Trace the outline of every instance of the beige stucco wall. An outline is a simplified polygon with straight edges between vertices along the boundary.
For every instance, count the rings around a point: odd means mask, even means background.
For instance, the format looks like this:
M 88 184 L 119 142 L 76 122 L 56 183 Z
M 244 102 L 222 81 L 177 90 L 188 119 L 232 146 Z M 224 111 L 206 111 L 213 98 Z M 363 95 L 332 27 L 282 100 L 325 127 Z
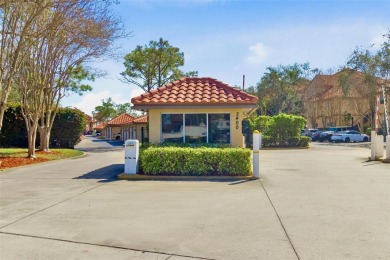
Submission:
M 231 145 L 234 147 L 244 147 L 243 137 L 242 132 L 242 123 L 244 112 L 248 110 L 240 108 L 226 108 L 204 109 L 189 109 L 179 108 L 175 109 L 149 109 L 149 134 L 150 136 L 149 141 L 153 143 L 161 143 L 161 114 L 179 114 L 186 113 L 190 114 L 199 113 L 230 113 L 230 123 L 231 127 L 230 131 Z
M 307 124 L 308 128 L 325 128 L 331 126 L 339 126 L 350 125 L 344 121 L 344 114 L 351 113 L 354 118 L 354 124 L 360 123 L 361 126 L 370 126 L 370 122 L 363 123 L 363 119 L 364 115 L 370 114 L 369 100 L 365 99 L 349 98 L 344 97 L 342 98 L 336 98 L 328 100 L 321 100 L 313 102 L 305 102 L 306 111 L 305 112 L 305 116 L 307 120 Z M 336 123 L 332 124 L 328 122 L 327 125 L 323 125 L 324 117 L 333 117 L 332 119 Z M 380 119 L 382 122 L 384 115 L 384 106 L 382 103 L 379 108 Z M 388 112 L 390 112 L 390 95 L 387 95 L 387 102 Z M 316 122 L 316 126 L 313 125 L 311 121 L 311 117 L 314 117 Z

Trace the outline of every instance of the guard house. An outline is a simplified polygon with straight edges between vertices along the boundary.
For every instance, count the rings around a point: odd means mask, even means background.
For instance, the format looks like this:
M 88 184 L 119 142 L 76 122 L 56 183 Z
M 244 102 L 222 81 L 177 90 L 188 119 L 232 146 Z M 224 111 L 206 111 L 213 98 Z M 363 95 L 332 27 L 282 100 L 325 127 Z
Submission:
M 149 116 L 149 141 L 153 143 L 172 142 L 195 143 L 218 143 L 229 144 L 234 147 L 244 147 L 245 144 L 242 132 L 242 121 L 245 115 L 257 107 L 258 98 L 242 91 L 227 84 L 212 78 L 194 78 L 190 77 L 178 80 L 160 87 L 156 89 L 137 97 L 132 98 L 133 108 L 138 110 L 147 111 Z

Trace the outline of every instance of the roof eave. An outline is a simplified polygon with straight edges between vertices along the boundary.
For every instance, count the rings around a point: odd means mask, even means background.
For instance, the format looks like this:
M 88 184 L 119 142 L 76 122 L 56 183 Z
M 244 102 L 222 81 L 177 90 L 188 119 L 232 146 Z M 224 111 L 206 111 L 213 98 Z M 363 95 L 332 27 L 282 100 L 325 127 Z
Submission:
M 217 103 L 213 104 L 134 104 L 131 109 L 139 110 L 160 109 L 192 109 L 190 108 L 198 109 L 200 108 L 205 109 L 226 108 L 249 108 L 249 109 L 258 107 L 256 103 L 230 103 L 226 104 Z

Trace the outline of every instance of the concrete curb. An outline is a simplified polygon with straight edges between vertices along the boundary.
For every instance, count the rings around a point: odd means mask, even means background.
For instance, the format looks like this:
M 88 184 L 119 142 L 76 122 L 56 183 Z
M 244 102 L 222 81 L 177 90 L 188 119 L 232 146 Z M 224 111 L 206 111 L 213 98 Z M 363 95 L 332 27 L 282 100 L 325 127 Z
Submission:
M 368 157 L 368 161 L 379 161 L 383 163 L 390 163 L 390 159 L 382 158 L 376 158 L 375 160 L 371 160 L 371 157 Z
M 308 149 L 313 148 L 309 145 L 308 147 L 263 147 L 259 150 L 295 150 Z
M 390 159 L 380 158 L 378 160 L 384 163 L 390 163 Z
M 253 176 L 155 176 L 135 174 L 127 174 L 123 173 L 116 176 L 119 180 L 142 181 L 149 181 L 153 180 L 162 181 L 162 180 L 167 181 L 247 181 L 256 180 L 260 178 Z

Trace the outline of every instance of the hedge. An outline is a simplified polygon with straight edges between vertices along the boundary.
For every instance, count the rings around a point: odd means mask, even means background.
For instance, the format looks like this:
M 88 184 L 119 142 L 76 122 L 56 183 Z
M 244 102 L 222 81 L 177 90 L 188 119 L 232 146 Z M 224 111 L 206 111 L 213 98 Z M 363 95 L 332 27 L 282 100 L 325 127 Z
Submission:
M 140 157 L 140 168 L 145 175 L 166 175 L 189 176 L 219 176 L 223 175 L 234 176 L 246 176 L 251 175 L 251 153 L 249 149 L 235 148 L 194 148 L 172 147 L 149 147 L 141 152 Z
M 271 136 L 262 136 L 262 146 L 265 147 L 308 147 L 311 140 L 311 138 L 306 136 L 292 137 L 285 139 L 284 142 L 281 142 L 275 138 Z

